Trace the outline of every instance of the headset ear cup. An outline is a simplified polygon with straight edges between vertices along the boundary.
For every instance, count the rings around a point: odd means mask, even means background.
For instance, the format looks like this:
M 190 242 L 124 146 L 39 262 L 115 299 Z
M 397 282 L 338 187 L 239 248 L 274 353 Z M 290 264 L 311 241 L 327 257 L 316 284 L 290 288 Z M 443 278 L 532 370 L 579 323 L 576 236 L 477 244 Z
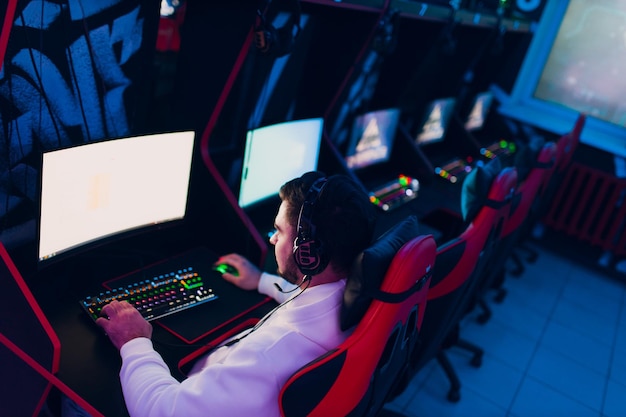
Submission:
M 271 24 L 267 16 L 277 16 L 277 12 L 271 12 L 272 0 L 264 0 L 262 6 L 257 9 L 257 17 L 255 31 L 254 41 L 258 50 L 263 53 L 276 57 L 280 57 L 288 54 L 292 51 L 296 38 L 299 34 L 300 30 L 301 12 L 300 0 L 289 0 L 288 7 L 281 10 L 289 13 L 289 17 L 284 25 L 277 28 Z
M 292 24 L 289 24 L 284 27 L 277 29 L 270 24 L 267 28 L 259 27 L 255 32 L 255 44 L 258 50 L 263 53 L 271 56 L 280 57 L 289 54 L 293 48 Z
M 263 53 L 268 53 L 270 50 L 273 43 L 273 33 L 275 30 L 271 25 L 267 28 L 260 26 L 255 29 L 255 34 L 254 39 L 255 45 L 258 50 Z
M 293 249 L 293 253 L 294 261 L 302 273 L 306 275 L 315 275 L 323 271 L 329 262 L 321 241 L 316 238 L 316 226 L 313 221 L 314 215 L 314 207 L 325 187 L 327 182 L 326 177 L 321 177 L 314 181 L 312 185 L 310 186 L 300 210 L 297 226 L 297 236 L 294 240 Z
M 323 251 L 322 245 L 316 240 L 304 240 L 296 238 L 294 245 L 293 254 L 295 262 L 302 274 L 309 275 L 315 275 L 324 270 L 327 264 Z

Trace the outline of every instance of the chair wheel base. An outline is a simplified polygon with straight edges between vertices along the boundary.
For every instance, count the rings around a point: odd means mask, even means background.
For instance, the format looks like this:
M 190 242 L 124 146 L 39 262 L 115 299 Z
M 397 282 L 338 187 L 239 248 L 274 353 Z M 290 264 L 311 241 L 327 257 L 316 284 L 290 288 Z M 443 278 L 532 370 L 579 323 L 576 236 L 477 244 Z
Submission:
M 483 312 L 483 313 L 479 315 L 476 317 L 476 321 L 480 324 L 484 324 L 488 322 L 489 321 L 491 317 L 491 313 L 487 312 Z
M 536 262 L 538 258 L 538 254 L 534 253 L 532 254 L 531 254 L 526 257 L 526 261 L 530 263 L 534 263 Z
M 481 297 L 478 301 L 478 306 L 482 309 L 482 313 L 477 316 L 476 320 L 479 324 L 483 324 L 487 322 L 491 318 L 492 314 L 491 310 L 485 299 Z
M 376 417 L 407 417 L 407 415 L 391 410 L 390 410 L 383 408 L 376 414 Z
M 461 391 L 452 389 L 448 392 L 447 397 L 448 401 L 454 403 L 456 403 L 460 401 L 460 392 Z
M 471 365 L 476 368 L 478 368 L 482 366 L 482 353 L 478 353 L 474 355 L 470 361 L 470 365 Z
M 507 290 L 503 288 L 499 288 L 501 289 L 498 289 L 496 294 L 494 297 L 494 302 L 498 303 L 499 304 L 503 302 L 506 297 L 507 293 Z

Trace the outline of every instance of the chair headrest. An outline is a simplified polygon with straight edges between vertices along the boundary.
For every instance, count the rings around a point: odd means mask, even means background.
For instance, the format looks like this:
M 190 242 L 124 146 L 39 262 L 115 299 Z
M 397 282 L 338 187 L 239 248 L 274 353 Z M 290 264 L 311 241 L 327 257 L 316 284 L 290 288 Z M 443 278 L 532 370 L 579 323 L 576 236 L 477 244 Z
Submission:
M 463 182 L 461 198 L 461 209 L 463 218 L 466 223 L 472 222 L 482 207 L 486 204 L 490 188 L 494 180 L 502 170 L 501 160 L 497 158 L 490 161 L 486 164 L 482 166 L 478 166 L 469 173 Z
M 419 228 L 416 216 L 410 216 L 392 227 L 379 238 L 372 245 L 357 256 L 351 273 L 347 280 L 340 316 L 340 322 L 342 330 L 346 330 L 357 324 L 365 313 L 381 284 L 394 257 L 400 248 L 407 242 L 419 235 Z

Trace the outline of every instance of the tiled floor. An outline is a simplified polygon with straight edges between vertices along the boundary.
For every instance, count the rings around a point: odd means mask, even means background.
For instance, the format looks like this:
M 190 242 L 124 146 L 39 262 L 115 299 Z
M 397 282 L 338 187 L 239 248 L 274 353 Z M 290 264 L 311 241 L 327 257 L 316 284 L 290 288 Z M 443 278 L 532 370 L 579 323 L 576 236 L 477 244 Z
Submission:
M 455 347 L 447 352 L 462 382 L 460 402 L 452 403 L 446 400 L 449 382 L 435 360 L 418 373 L 405 392 L 386 407 L 409 417 L 466 417 L 626 417 L 626 280 L 610 276 L 544 249 L 536 247 L 541 255 L 535 264 L 527 264 L 524 274 L 518 278 L 508 276 L 505 286 L 509 294 L 501 304 L 490 302 L 494 315 L 486 324 L 478 324 L 473 316 L 468 316 L 462 323 L 461 337 L 484 347 L 485 353 L 481 368 L 471 367 L 468 352 Z

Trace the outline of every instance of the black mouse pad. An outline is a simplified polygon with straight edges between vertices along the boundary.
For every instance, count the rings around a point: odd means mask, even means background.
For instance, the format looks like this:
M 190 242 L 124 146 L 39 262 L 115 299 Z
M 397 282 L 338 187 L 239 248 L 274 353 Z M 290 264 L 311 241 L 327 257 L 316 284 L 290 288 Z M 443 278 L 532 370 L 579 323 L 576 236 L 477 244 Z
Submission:
M 214 252 L 204 247 L 198 247 L 137 271 L 106 282 L 104 286 L 110 289 L 124 286 L 147 279 L 151 276 L 155 276 L 184 268 L 192 267 L 213 290 L 217 297 L 208 302 L 192 306 L 151 322 L 161 326 L 187 343 L 192 343 L 229 324 L 272 299 L 255 291 L 247 291 L 239 288 L 223 279 L 220 274 L 212 269 L 212 265 L 218 258 Z

